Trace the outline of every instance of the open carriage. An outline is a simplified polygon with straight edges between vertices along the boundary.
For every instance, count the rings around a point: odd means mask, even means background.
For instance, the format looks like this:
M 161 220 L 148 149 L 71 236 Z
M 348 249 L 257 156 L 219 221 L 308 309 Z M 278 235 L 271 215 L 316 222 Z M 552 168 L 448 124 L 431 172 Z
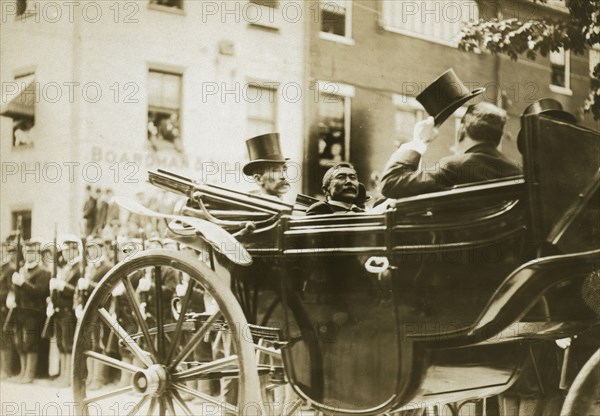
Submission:
M 600 140 L 598 133 L 541 116 L 525 117 L 525 175 L 399 200 L 381 213 L 305 217 L 294 214 L 292 205 L 203 184 L 166 172 L 150 172 L 150 183 L 188 197 L 188 202 L 178 215 L 163 215 L 132 206 L 141 215 L 156 215 L 168 221 L 173 238 L 202 252 L 203 260 L 178 251 L 154 250 L 133 254 L 114 267 L 95 290 L 85 310 L 74 347 L 74 393 L 79 412 L 94 414 L 97 403 L 135 393 L 131 414 L 290 414 L 310 407 L 320 412 L 343 414 L 380 414 L 432 408 L 457 415 L 464 403 L 474 403 L 477 414 L 509 414 L 502 405 L 492 411 L 493 398 L 534 397 L 541 403 L 570 378 L 565 377 L 566 362 L 553 341 L 593 331 L 600 320 L 581 294 L 590 277 L 600 269 Z M 86 387 L 90 360 L 131 373 L 131 383 L 102 392 L 89 392 Z M 153 321 L 142 315 L 136 293 L 136 276 L 149 270 L 153 280 Z M 162 293 L 166 274 L 184 274 L 189 283 L 170 315 L 171 306 Z M 133 315 L 127 324 L 116 319 L 111 295 L 120 283 Z M 102 351 L 103 337 L 110 332 L 133 359 L 123 360 Z M 186 394 L 214 407 L 199 410 L 183 399 Z M 571 391 L 579 406 L 590 396 L 588 391 Z

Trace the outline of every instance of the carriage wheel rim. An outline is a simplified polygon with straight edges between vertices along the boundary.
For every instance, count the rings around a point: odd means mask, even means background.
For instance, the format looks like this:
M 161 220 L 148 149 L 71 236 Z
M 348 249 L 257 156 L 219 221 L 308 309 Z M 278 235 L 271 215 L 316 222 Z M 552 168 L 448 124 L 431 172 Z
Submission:
M 234 340 L 226 354 L 231 354 L 230 367 L 222 371 L 227 379 L 239 379 L 236 404 L 223 403 L 220 396 L 212 397 L 212 403 L 221 405 L 227 413 L 237 413 L 245 402 L 262 407 L 257 371 L 248 371 L 254 364 L 254 349 L 246 345 L 239 328 L 244 326 L 245 318 L 236 302 L 232 308 L 228 306 L 235 297 L 221 281 L 215 282 L 215 274 L 203 264 L 206 270 L 194 269 L 197 260 L 185 257 L 177 253 L 166 253 L 163 249 L 158 255 L 154 252 L 145 252 L 127 263 L 123 262 L 113 268 L 96 288 L 86 308 L 75 339 L 74 362 L 74 397 L 83 414 L 88 414 L 90 404 L 119 396 L 134 394 L 140 400 L 130 414 L 144 414 L 157 408 L 162 415 L 172 413 L 170 408 L 178 407 L 188 415 L 190 411 L 181 395 L 187 391 L 186 380 L 172 376 L 194 367 L 186 367 L 190 362 L 186 354 L 184 363 L 175 363 L 182 358 L 180 353 L 191 339 L 183 337 L 176 342 L 174 334 L 176 330 L 181 334 L 190 334 L 189 324 L 182 330 L 181 325 L 170 324 L 174 331 L 165 330 L 165 324 L 160 328 L 143 328 L 141 333 L 137 330 L 122 330 L 118 339 L 121 347 L 137 350 L 137 358 L 144 357 L 144 362 L 131 362 L 110 357 L 111 353 L 95 352 L 90 336 L 86 337 L 86 326 L 101 325 L 116 333 L 120 329 L 113 319 L 105 320 L 110 314 L 106 306 L 111 300 L 111 290 L 120 283 L 126 282 L 122 300 L 127 303 L 126 295 L 131 293 L 131 286 L 127 284 L 131 275 L 144 269 L 153 268 L 160 277 L 160 267 L 190 274 L 190 288 L 194 285 L 203 286 L 206 291 L 219 298 L 219 309 L 214 313 L 201 319 L 200 325 L 212 320 L 218 324 L 224 321 L 232 332 L 230 337 Z M 87 371 L 86 360 L 129 372 L 131 377 L 125 386 L 108 386 L 107 391 L 90 391 L 85 384 L 93 375 Z M 207 374 L 198 374 L 197 379 L 224 379 L 215 371 Z M 207 361 L 201 361 L 201 365 L 213 365 L 220 360 L 214 356 Z M 208 399 L 202 403 L 211 403 L 210 398 L 198 393 L 196 397 Z M 158 333 L 165 337 L 162 345 L 158 345 Z M 252 380 L 253 376 L 257 380 L 243 385 L 243 380 Z M 146 334 L 150 334 L 150 342 L 145 341 Z M 257 389 L 245 387 L 255 384 Z M 103 283 L 107 287 L 100 290 Z M 137 321 L 137 316 L 131 318 Z

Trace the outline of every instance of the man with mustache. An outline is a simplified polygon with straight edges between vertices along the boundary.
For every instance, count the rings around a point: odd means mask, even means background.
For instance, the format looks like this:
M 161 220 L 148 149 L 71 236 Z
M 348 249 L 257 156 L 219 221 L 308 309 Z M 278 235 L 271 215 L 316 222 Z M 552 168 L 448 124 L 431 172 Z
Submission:
M 287 179 L 287 168 L 286 164 L 289 159 L 284 157 L 280 148 L 279 137 L 279 133 L 270 133 L 251 138 L 246 141 L 248 149 L 250 161 L 243 168 L 243 173 L 253 178 L 259 188 L 253 193 L 275 199 L 281 200 L 283 196 L 290 190 L 290 185 Z
M 326 200 L 317 202 L 308 208 L 306 215 L 316 215 L 353 212 L 364 212 L 363 203 L 365 198 L 360 196 L 364 191 L 364 186 L 359 183 L 356 170 L 350 163 L 345 162 L 341 162 L 329 169 L 325 174 L 323 178 L 322 188 L 326 196 Z

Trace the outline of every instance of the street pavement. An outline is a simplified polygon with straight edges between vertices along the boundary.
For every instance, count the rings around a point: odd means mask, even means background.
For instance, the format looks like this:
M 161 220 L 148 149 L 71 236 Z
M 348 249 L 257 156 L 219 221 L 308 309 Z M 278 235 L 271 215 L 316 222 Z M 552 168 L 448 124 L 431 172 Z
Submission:
M 0 384 L 0 416 L 76 416 L 75 405 L 71 388 L 59 388 L 53 385 L 50 380 L 35 380 L 33 384 L 17 384 L 2 380 Z M 138 410 L 137 415 L 149 415 L 149 402 L 136 409 L 141 399 L 140 395 L 129 393 L 101 400 L 89 406 L 90 416 L 122 416 L 127 415 L 133 410 Z M 197 399 L 186 402 L 193 415 L 212 416 L 220 416 L 225 414 L 224 408 L 210 403 L 203 403 Z M 119 389 L 115 384 L 110 384 L 100 390 L 92 392 L 94 396 Z M 300 409 L 295 412 L 295 416 L 314 416 L 314 412 Z M 175 403 L 175 409 L 177 416 L 186 414 Z M 159 416 L 158 407 L 151 415 Z

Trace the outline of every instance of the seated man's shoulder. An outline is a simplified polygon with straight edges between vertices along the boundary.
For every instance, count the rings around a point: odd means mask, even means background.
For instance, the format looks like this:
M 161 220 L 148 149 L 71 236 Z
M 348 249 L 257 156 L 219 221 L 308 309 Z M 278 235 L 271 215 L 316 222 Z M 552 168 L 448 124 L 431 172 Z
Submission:
M 313 204 L 307 209 L 306 213 L 307 217 L 309 215 L 315 215 L 330 214 L 334 212 L 329 204 L 328 204 L 324 201 L 320 201 Z

